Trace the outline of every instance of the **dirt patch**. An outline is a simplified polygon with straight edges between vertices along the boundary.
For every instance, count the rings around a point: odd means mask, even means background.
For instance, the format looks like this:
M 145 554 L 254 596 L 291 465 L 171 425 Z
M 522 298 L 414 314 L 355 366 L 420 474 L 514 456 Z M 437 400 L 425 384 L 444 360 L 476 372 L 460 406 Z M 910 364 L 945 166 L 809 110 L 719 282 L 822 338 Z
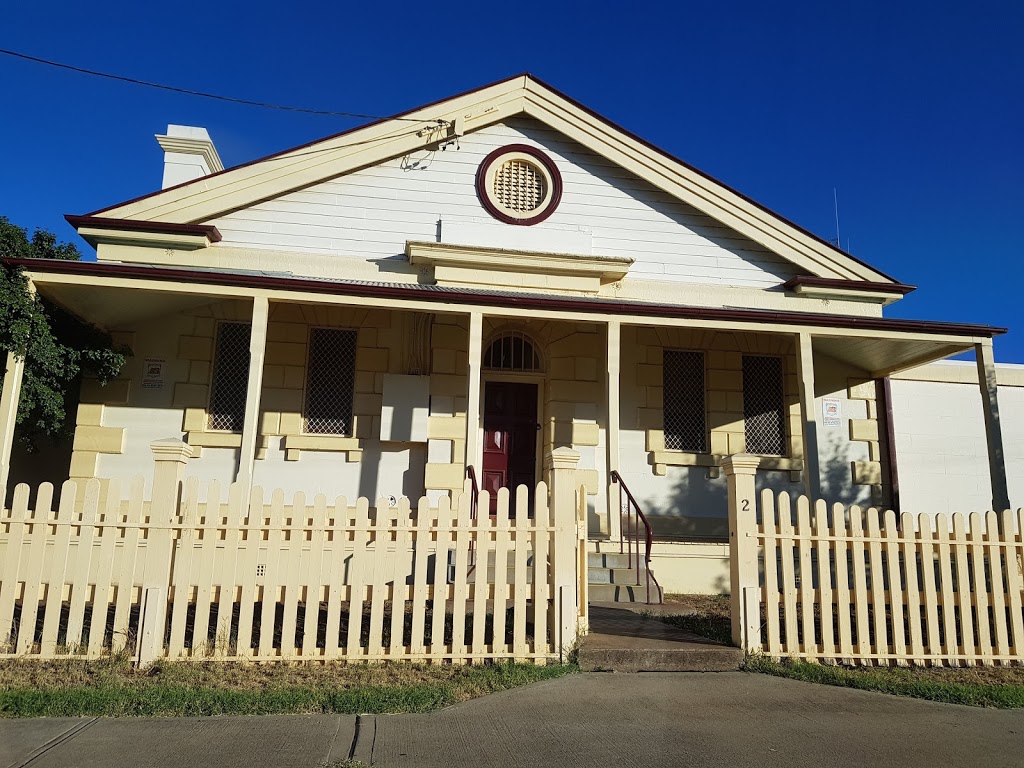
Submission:
M 683 630 L 731 646 L 731 621 L 730 600 L 729 596 L 682 594 L 666 594 L 664 598 L 664 603 L 651 613 L 665 623 Z
M 726 595 L 667 594 L 664 597 L 664 604 L 663 613 L 671 612 L 680 615 L 691 613 L 705 614 L 729 620 L 731 615 L 730 602 L 730 597 Z

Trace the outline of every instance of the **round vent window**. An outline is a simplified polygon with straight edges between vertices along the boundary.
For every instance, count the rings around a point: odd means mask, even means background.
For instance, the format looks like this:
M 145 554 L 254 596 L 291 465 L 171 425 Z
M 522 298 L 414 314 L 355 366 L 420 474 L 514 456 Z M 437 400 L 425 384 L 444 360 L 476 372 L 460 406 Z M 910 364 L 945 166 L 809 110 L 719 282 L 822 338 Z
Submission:
M 541 151 L 528 145 L 510 145 L 491 152 L 481 164 L 477 173 L 477 191 L 483 206 L 492 216 L 506 223 L 525 225 L 539 223 L 552 214 L 559 203 L 562 184 L 559 172 L 553 161 Z

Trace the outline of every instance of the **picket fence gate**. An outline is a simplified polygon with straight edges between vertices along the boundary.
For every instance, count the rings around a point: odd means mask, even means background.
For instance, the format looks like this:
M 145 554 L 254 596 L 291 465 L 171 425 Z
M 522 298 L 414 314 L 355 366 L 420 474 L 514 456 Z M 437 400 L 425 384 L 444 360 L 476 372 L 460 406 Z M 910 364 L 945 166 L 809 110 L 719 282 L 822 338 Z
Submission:
M 366 498 L 334 500 L 296 493 L 288 505 L 280 489 L 265 498 L 262 489 L 219 485 L 155 477 L 152 503 L 144 498 L 144 478 L 133 478 L 124 499 L 118 480 L 109 481 L 102 503 L 100 481 L 64 483 L 56 512 L 51 484 L 40 485 L 32 505 L 28 486 L 17 486 L 11 507 L 0 515 L 0 657 L 93 657 L 125 651 L 144 663 L 160 658 L 279 660 L 417 661 L 471 663 L 492 659 L 545 661 L 559 658 L 574 641 L 577 622 L 577 505 L 570 503 L 564 525 L 556 521 L 546 484 L 518 488 L 513 499 L 505 488 L 498 493 L 496 515 L 471 519 L 471 495 L 460 494 L 453 507 L 446 496 L 434 507 L 421 498 L 414 513 L 407 498 L 391 509 L 384 498 L 372 510 Z M 174 510 L 162 516 L 159 499 L 172 489 Z M 489 509 L 489 494 L 483 490 L 476 501 L 480 510 Z

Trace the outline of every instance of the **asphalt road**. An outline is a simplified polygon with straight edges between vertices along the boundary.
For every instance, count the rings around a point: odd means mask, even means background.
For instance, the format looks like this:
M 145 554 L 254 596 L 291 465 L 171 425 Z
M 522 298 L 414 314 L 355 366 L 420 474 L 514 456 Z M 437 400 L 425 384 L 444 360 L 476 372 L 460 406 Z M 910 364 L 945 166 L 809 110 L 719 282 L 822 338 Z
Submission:
M 541 766 L 600 766 L 730 766 L 905 766 L 1024 766 L 1024 711 L 987 710 L 939 704 L 737 672 L 713 673 L 580 674 L 490 696 L 427 715 L 361 716 L 299 716 L 156 719 L 72 719 L 0 720 L 0 768 L 30 767 L 181 768 L 188 766 L 222 766 L 226 768 L 309 768 L 353 758 L 384 768 L 436 766 Z

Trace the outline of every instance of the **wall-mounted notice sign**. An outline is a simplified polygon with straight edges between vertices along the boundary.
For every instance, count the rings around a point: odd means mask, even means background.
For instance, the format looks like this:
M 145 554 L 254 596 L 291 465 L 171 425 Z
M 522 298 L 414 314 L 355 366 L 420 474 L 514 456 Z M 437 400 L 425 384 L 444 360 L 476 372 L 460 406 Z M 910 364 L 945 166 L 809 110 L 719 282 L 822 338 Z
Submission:
M 166 363 L 165 359 L 145 358 L 142 383 L 142 389 L 163 389 L 164 385 L 164 371 Z
M 841 426 L 842 416 L 842 405 L 841 400 L 833 398 L 823 398 L 822 402 L 823 418 L 823 424 L 827 427 L 836 427 Z

